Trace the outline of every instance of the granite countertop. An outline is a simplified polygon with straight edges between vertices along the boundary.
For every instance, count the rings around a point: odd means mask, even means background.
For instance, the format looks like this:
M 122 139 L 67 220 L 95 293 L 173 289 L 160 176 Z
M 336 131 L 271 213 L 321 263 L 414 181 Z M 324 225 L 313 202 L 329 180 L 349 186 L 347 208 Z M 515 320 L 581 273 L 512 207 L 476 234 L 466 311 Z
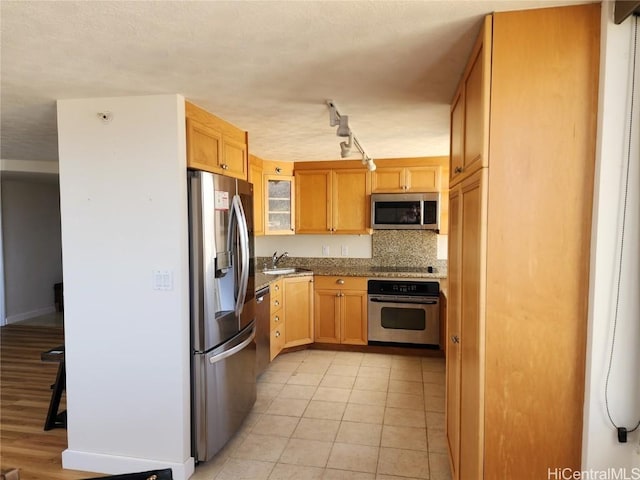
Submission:
M 304 267 L 307 270 L 284 275 L 268 275 L 257 271 L 255 279 L 255 285 L 256 291 L 267 286 L 275 280 L 284 277 L 293 277 L 310 275 L 333 276 L 352 276 L 376 278 L 393 278 L 397 279 L 406 278 L 434 279 L 442 282 L 446 277 L 444 274 L 436 272 L 429 272 L 427 268 L 401 267 L 366 267 L 350 266 L 346 267 L 336 266 L 324 266 L 320 267 Z

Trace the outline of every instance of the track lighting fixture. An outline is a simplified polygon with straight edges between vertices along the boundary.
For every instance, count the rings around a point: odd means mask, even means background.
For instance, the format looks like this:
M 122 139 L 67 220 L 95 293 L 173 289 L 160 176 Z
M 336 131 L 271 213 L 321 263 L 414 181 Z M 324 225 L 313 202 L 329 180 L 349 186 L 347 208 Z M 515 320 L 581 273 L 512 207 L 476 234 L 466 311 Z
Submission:
M 332 127 L 338 126 L 336 134 L 341 137 L 348 137 L 348 142 L 344 141 L 340 143 L 341 154 L 341 158 L 345 158 L 349 156 L 353 144 L 362 155 L 362 161 L 369 171 L 374 171 L 376 166 L 372 158 L 368 156 L 351 130 L 348 124 L 348 116 L 340 114 L 335 104 L 332 100 L 326 100 L 326 103 L 329 109 L 330 117 L 329 122 Z
M 348 125 L 348 117 L 349 116 L 345 115 L 340 117 L 339 121 L 339 125 L 336 134 L 341 137 L 347 137 L 351 135 L 351 131 Z
M 353 135 L 351 133 L 348 138 L 349 138 L 348 142 L 344 141 L 340 143 L 341 153 L 341 158 L 345 158 L 349 156 L 352 146 L 353 139 Z

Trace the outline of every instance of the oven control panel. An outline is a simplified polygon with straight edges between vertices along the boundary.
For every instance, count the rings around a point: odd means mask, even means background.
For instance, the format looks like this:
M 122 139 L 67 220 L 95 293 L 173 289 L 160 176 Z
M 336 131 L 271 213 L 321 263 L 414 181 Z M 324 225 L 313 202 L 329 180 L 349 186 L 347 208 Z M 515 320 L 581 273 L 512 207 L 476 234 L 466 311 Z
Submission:
M 389 295 L 429 296 L 439 296 L 440 289 L 439 282 L 435 281 L 417 281 L 413 280 L 409 281 L 383 280 L 368 280 L 368 294 Z

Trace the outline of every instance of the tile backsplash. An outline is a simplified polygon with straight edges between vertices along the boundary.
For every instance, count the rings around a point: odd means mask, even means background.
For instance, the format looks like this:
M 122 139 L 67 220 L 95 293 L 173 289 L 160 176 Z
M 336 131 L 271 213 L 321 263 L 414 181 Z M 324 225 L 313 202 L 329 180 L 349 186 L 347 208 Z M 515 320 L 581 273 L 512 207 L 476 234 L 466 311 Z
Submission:
M 408 267 L 425 268 L 432 265 L 440 273 L 447 273 L 447 260 L 437 259 L 437 248 L 438 236 L 434 231 L 388 230 L 375 230 L 371 237 L 372 258 L 319 257 L 290 257 L 282 259 L 280 265 L 285 266 L 313 267 L 330 266 L 378 267 L 383 266 Z M 271 257 L 258 257 L 256 261 L 259 269 L 265 264 L 270 265 Z

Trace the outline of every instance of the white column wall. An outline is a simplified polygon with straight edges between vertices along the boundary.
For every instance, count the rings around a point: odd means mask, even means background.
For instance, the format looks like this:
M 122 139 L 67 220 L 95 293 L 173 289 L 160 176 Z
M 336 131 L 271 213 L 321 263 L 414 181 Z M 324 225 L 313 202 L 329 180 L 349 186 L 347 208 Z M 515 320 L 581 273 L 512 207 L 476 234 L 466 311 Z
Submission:
M 613 2 L 604 2 L 602 14 L 600 87 L 591 271 L 589 326 L 588 334 L 582 469 L 589 470 L 626 469 L 626 478 L 640 478 L 640 431 L 630 434 L 628 443 L 618 443 L 616 431 L 610 424 L 605 405 L 605 384 L 612 341 L 619 256 L 619 245 L 630 111 L 631 63 L 633 35 L 633 19 L 628 19 L 621 25 L 613 24 Z M 609 384 L 609 409 L 614 420 L 619 426 L 633 427 L 640 418 L 640 250 L 640 160 L 640 91 L 635 92 L 634 130 L 632 134 L 631 166 L 622 280 L 614 355 Z M 640 86 L 640 63 L 636 68 L 636 84 Z
M 190 454 L 188 261 L 185 124 L 184 98 L 178 95 L 58 100 L 58 120 L 63 265 L 65 288 L 65 334 L 67 377 L 68 449 L 63 452 L 63 466 L 67 468 L 114 474 L 172 466 L 175 480 L 187 479 L 195 468 Z M 153 270 L 169 270 L 173 275 L 173 289 L 166 291 L 153 289 Z M 112 119 L 105 123 L 98 116 L 98 112 L 110 112 Z

